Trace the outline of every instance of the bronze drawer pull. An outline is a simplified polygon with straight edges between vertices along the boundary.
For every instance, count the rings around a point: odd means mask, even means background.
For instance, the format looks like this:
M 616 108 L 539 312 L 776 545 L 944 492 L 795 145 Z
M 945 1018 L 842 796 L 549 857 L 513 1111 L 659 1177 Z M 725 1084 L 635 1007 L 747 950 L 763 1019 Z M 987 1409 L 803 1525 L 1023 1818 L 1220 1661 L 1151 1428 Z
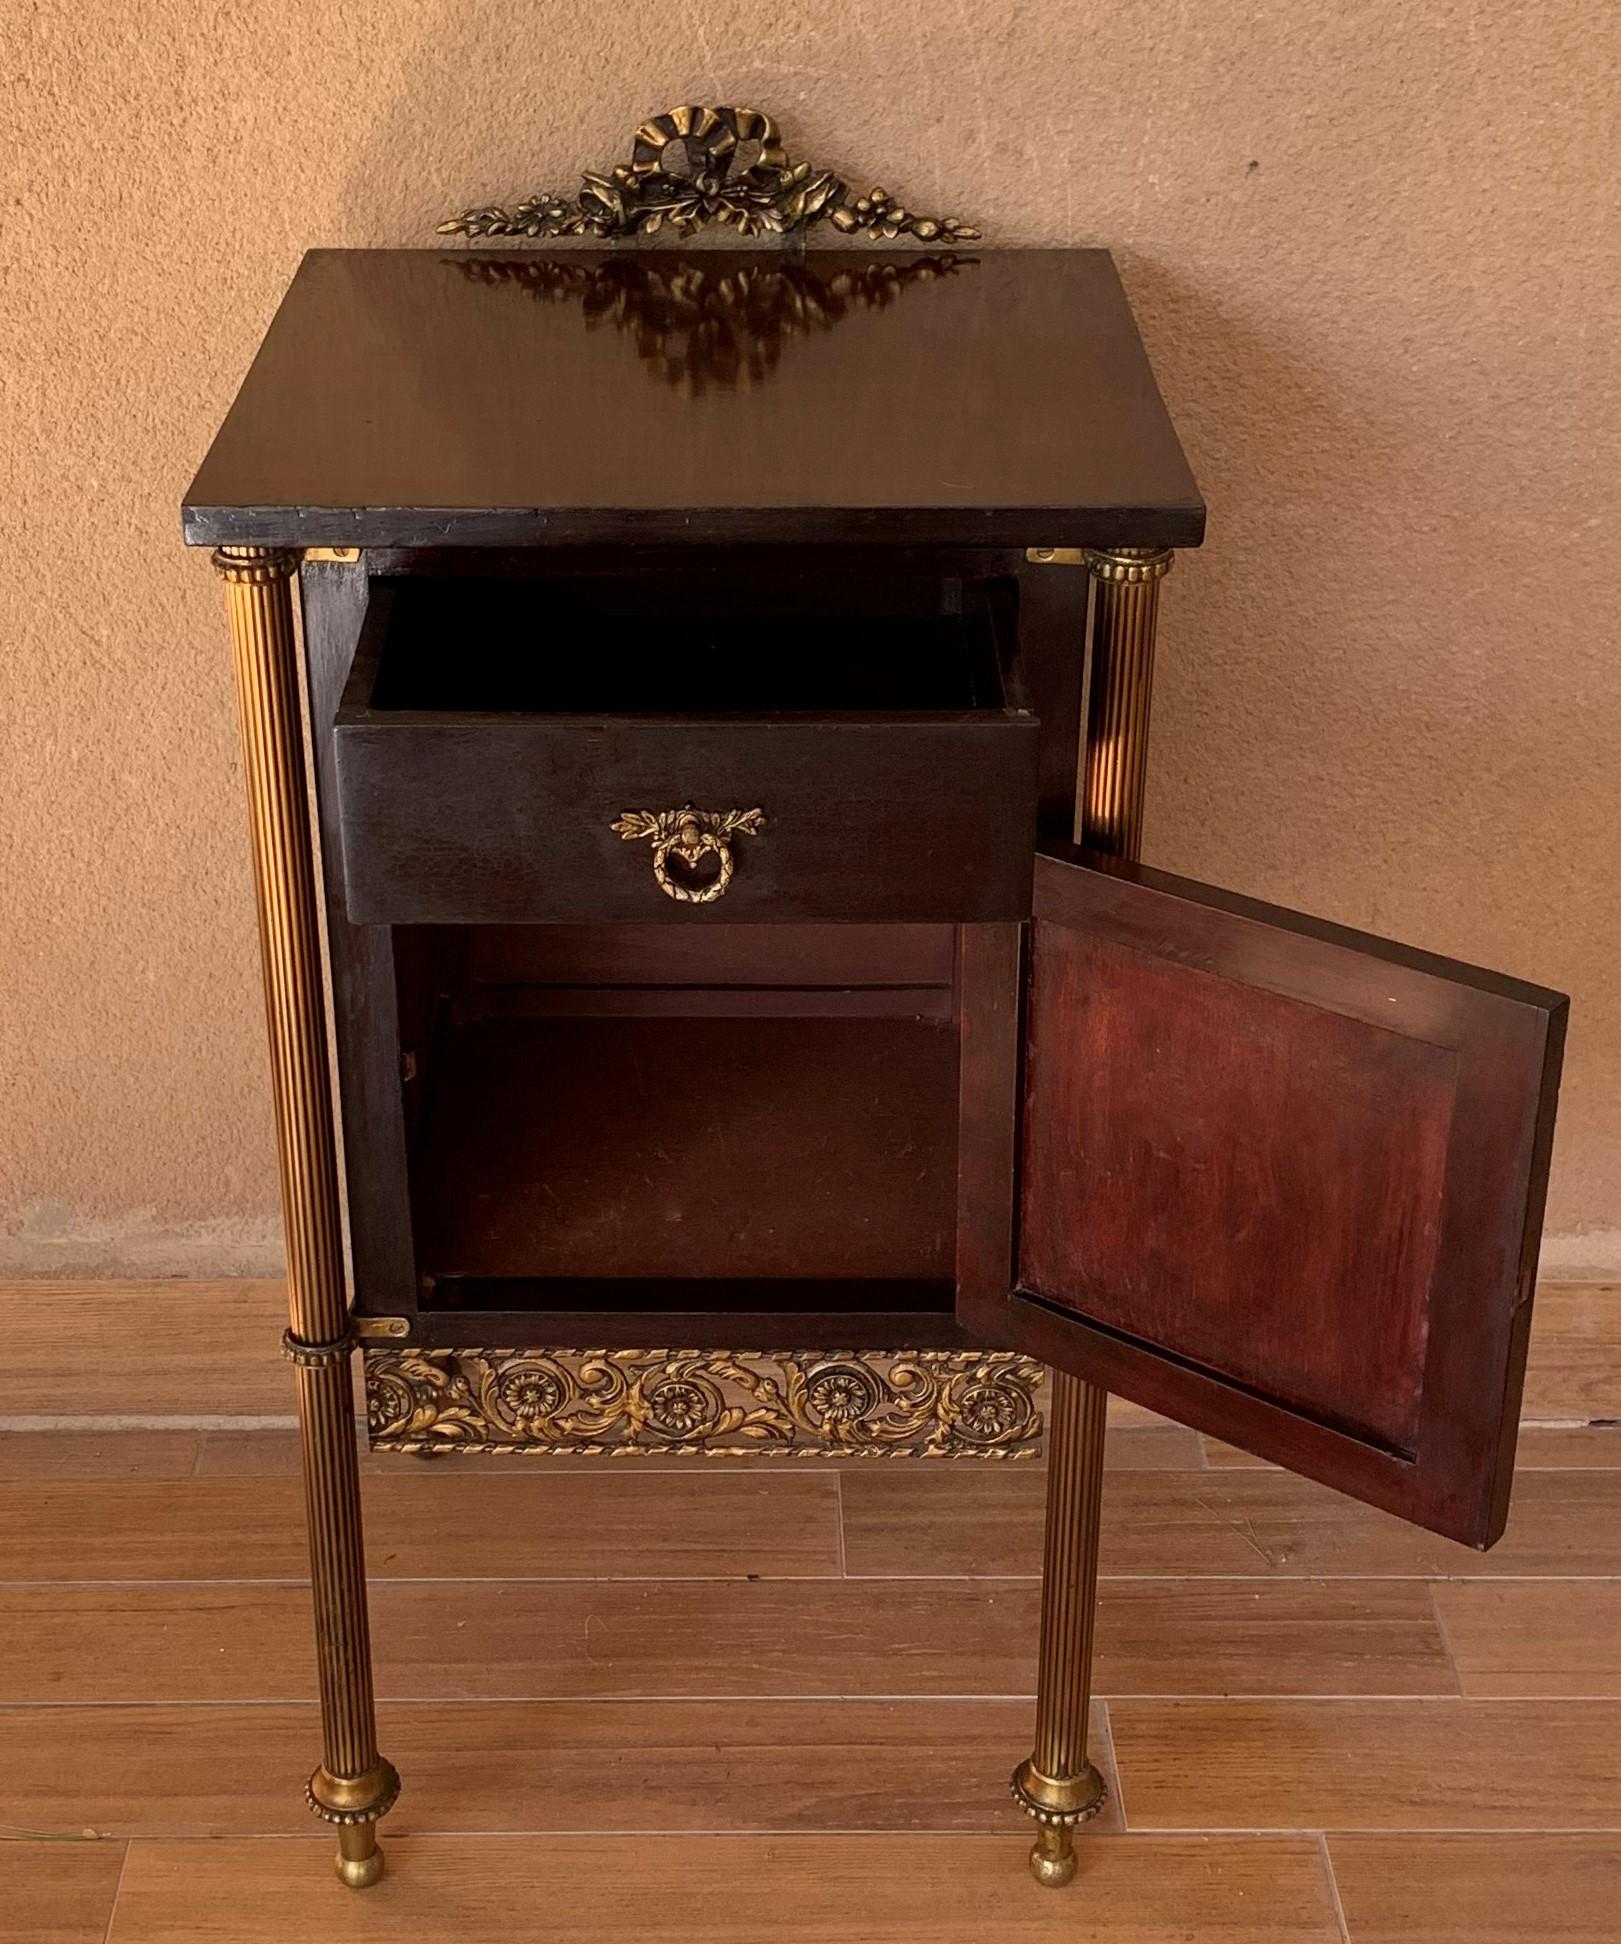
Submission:
M 690 803 L 679 809 L 654 813 L 646 810 L 624 811 L 610 826 L 625 842 L 649 837 L 653 842 L 652 862 L 654 879 L 665 895 L 677 901 L 701 904 L 717 901 L 729 888 L 736 867 L 729 841 L 735 833 L 757 835 L 766 821 L 761 807 L 720 813 L 698 810 Z M 692 882 L 688 875 L 710 853 L 718 860 L 718 876 L 702 884 Z M 672 875 L 668 865 L 673 858 L 681 868 L 679 875 Z

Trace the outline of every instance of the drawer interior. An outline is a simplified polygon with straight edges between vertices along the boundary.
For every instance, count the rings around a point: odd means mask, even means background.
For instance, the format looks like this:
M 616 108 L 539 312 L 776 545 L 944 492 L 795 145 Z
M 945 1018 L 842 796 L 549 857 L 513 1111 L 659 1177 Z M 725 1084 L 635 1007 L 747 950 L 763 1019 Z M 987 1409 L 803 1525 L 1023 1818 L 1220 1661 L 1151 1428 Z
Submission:
M 773 583 L 757 566 L 649 574 L 381 574 L 372 581 L 349 680 L 333 719 L 334 781 L 348 915 L 360 923 L 705 922 L 718 915 L 661 891 L 647 829 L 622 828 L 627 812 L 655 818 L 690 804 L 712 818 L 759 809 L 764 823 L 701 861 L 704 873 L 730 866 L 726 915 L 761 922 L 981 922 L 1022 918 L 1029 905 L 1041 727 L 1019 681 L 1017 588 L 1010 582 L 843 561 L 812 578 Z
M 641 579 L 579 578 L 492 580 L 378 579 L 349 702 L 375 712 L 589 716 L 622 712 L 702 716 L 795 713 L 972 712 L 1010 707 L 1009 672 L 1002 667 L 990 596 L 983 584 L 940 578 L 875 585 L 772 588 L 749 600 L 747 589 L 708 576 L 654 588 Z

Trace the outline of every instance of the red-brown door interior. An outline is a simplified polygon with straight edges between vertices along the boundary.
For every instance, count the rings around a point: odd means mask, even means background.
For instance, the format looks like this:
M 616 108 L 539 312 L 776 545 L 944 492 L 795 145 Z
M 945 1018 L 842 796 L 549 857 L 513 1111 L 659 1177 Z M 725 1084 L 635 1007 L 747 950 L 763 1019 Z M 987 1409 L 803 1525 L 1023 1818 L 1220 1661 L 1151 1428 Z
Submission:
M 1012 1329 L 1020 1345 L 1127 1397 L 1454 1538 L 1484 1546 L 1499 1536 L 1506 1510 L 1565 1015 L 1560 995 L 1131 865 L 1050 844 L 1039 859 L 1029 949 Z

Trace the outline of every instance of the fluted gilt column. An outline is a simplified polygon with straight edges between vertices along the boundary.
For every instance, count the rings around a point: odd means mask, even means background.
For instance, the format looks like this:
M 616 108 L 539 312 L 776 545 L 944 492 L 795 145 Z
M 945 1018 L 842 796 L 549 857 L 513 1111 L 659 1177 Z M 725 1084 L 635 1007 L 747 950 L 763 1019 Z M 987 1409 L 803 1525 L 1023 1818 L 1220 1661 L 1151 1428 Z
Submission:
M 1173 554 L 1167 549 L 1086 550 L 1086 561 L 1094 582 L 1090 654 L 1090 679 L 1077 836 L 1085 846 L 1129 859 L 1139 857 L 1145 787 L 1150 705 L 1160 583 L 1172 568 Z
M 299 556 L 275 549 L 226 547 L 212 561 L 226 583 L 248 798 L 284 1219 L 290 1326 L 283 1343 L 294 1368 L 299 1408 L 323 1731 L 323 1759 L 306 1788 L 311 1809 L 338 1830 L 337 1872 L 356 1889 L 377 1882 L 384 1870 L 374 1826 L 398 1796 L 398 1776 L 377 1750 L 337 1168 L 291 591 Z
M 1104 1390 L 1056 1369 L 1051 1384 L 1042 1603 L 1034 1751 L 1013 1777 L 1013 1795 L 1040 1826 L 1030 1859 L 1036 1880 L 1057 1887 L 1075 1875 L 1074 1828 L 1099 1813 L 1106 1798 L 1105 1784 L 1087 1752 L 1107 1403 Z M 1087 549 L 1085 560 L 1094 581 L 1090 635 L 1090 683 L 1076 835 L 1085 846 L 1130 859 L 1139 855 L 1159 583 L 1173 564 L 1168 549 Z

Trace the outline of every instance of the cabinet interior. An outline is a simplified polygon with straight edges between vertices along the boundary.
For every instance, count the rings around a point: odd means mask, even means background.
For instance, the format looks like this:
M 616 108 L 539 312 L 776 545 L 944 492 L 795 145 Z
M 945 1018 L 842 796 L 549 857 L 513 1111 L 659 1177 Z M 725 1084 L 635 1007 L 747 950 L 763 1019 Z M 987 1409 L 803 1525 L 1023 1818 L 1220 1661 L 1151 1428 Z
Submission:
M 711 1317 L 738 1327 L 749 1314 L 858 1319 L 881 1333 L 889 1316 L 914 1345 L 931 1341 L 930 1318 L 955 1341 L 951 1323 L 957 1202 L 959 1048 L 955 1006 L 956 928 L 948 925 L 721 925 L 623 925 L 397 928 L 394 937 L 406 1079 L 407 1148 L 420 1309 L 425 1313 L 545 1312 L 559 1330 L 590 1325 L 594 1340 L 644 1342 L 652 1319 Z

